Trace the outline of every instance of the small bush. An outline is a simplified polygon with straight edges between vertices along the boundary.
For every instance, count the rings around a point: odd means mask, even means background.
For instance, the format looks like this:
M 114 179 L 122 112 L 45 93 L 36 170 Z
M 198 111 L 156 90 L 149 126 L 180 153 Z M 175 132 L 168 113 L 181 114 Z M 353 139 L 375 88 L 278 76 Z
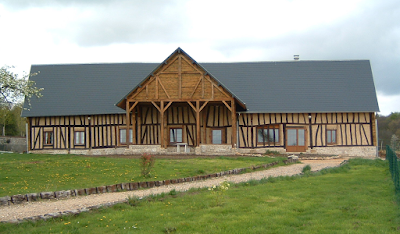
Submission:
M 178 195 L 177 194 L 177 191 L 174 189 L 170 191 L 169 194 L 169 195 L 174 196 Z
M 198 171 L 197 169 L 197 174 L 205 174 L 205 171 L 203 169 L 199 169 Z
M 309 165 L 307 165 L 303 167 L 302 172 L 302 173 L 306 174 L 311 172 L 311 166 Z
M 222 182 L 221 182 L 219 186 L 214 185 L 213 187 L 208 188 L 208 190 L 212 192 L 215 196 L 216 204 L 218 206 L 222 205 L 222 201 L 221 200 L 223 199 L 226 192 L 229 188 L 230 187 L 230 183 L 226 180 Z
M 139 197 L 133 196 L 128 196 L 128 204 L 131 206 L 138 206 L 142 201 Z
M 177 228 L 176 230 L 176 227 L 167 227 L 164 229 L 164 233 L 168 233 L 167 234 L 176 232 Z
M 266 150 L 265 154 L 270 156 L 274 156 L 279 155 L 281 154 L 277 151 L 270 150 Z
M 144 153 L 141 157 L 141 173 L 143 177 L 147 178 L 151 177 L 151 170 L 154 168 L 155 160 L 154 156 L 150 154 Z

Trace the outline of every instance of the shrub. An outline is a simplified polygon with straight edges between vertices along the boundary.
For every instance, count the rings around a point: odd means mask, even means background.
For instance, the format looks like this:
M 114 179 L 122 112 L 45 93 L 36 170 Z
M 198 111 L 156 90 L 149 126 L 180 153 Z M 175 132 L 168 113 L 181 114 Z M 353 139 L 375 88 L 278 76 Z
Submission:
M 271 156 L 276 156 L 281 154 L 277 151 L 270 150 L 266 150 L 265 154 Z
M 229 188 L 230 187 L 230 183 L 229 182 L 225 180 L 226 181 L 221 182 L 219 186 L 214 185 L 214 186 L 207 189 L 210 191 L 212 191 L 216 198 L 216 205 L 218 206 L 222 205 L 221 200 L 222 200 L 225 193 Z
M 178 195 L 177 194 L 177 191 L 174 189 L 170 191 L 169 194 L 169 195 L 174 196 Z
M 152 170 L 154 166 L 155 160 L 154 156 L 150 154 L 144 153 L 141 157 L 141 172 L 142 176 L 146 178 L 151 177 L 151 170 Z
M 306 174 L 311 172 L 311 166 L 309 165 L 307 165 L 303 167 L 302 172 L 302 173 Z
M 142 201 L 139 197 L 135 196 L 128 196 L 128 201 L 127 201 L 130 206 L 138 206 Z

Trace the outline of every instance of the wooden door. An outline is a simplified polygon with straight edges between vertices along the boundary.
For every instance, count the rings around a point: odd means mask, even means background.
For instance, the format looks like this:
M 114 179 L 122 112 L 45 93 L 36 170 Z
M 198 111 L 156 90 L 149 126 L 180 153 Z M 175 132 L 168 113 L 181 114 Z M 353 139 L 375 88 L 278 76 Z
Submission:
M 287 128 L 286 133 L 286 151 L 289 152 L 305 152 L 307 147 L 306 136 L 306 132 L 305 128 L 301 127 L 293 127 L 291 128 Z

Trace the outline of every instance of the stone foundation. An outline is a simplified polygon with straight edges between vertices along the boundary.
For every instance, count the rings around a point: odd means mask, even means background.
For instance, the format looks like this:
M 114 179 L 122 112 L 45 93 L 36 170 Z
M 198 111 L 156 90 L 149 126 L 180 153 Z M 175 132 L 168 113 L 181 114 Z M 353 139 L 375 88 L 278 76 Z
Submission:
M 375 158 L 377 157 L 377 147 L 373 146 L 349 147 L 316 147 L 312 149 L 309 149 L 305 152 L 288 152 L 283 148 L 257 148 L 253 149 L 247 148 L 234 148 L 230 145 L 219 145 L 206 144 L 195 147 L 187 146 L 187 152 L 183 152 L 185 147 L 181 146 L 181 152 L 177 152 L 177 146 L 171 146 L 167 148 L 163 148 L 159 145 L 130 145 L 128 149 L 124 147 L 118 148 L 112 148 L 84 150 L 41 150 L 33 151 L 34 153 L 53 154 L 70 154 L 93 155 L 140 155 L 144 153 L 159 155 L 159 154 L 170 155 L 178 154 L 179 155 L 191 154 L 200 155 L 220 155 L 253 154 L 264 154 L 270 151 L 277 152 L 281 154 L 307 154 L 334 155 L 346 157 L 352 157 Z
M 195 148 L 195 154 L 198 155 L 232 155 L 237 153 L 237 149 L 231 147 L 233 146 L 229 145 L 215 145 L 209 144 L 211 145 L 200 145 L 200 146 Z
M 353 157 L 372 158 L 376 158 L 377 156 L 377 147 L 375 146 L 363 146 L 359 147 L 318 147 L 311 149 L 307 150 L 306 154 L 311 154 L 336 155 L 344 157 Z

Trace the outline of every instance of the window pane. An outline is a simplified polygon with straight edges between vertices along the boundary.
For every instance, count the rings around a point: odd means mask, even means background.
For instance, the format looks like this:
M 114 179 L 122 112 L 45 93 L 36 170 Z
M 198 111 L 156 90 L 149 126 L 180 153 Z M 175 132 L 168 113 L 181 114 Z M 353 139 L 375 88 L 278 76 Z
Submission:
M 84 140 L 85 134 L 84 132 L 75 132 L 75 144 L 79 144 L 82 145 L 84 144 Z
M 279 142 L 279 129 L 269 129 L 268 136 L 269 143 L 270 142 Z
M 300 146 L 304 146 L 305 144 L 305 137 L 304 139 L 305 135 L 305 130 L 303 129 L 298 129 L 298 145 Z
M 258 143 L 263 143 L 264 141 L 263 129 L 258 129 L 258 134 L 257 139 L 258 137 Z
M 53 132 L 45 132 L 44 135 L 45 140 L 44 138 L 44 144 L 53 144 Z
M 170 142 L 176 142 L 175 133 L 174 129 L 170 129 Z
M 332 131 L 331 130 L 327 130 L 327 141 L 328 145 L 330 143 L 332 143 Z
M 295 129 L 288 129 L 287 132 L 288 136 L 287 137 L 288 141 L 287 139 L 288 146 L 296 146 L 297 144 L 297 138 L 296 140 L 297 136 L 296 137 L 297 133 L 297 130 Z
M 120 143 L 126 143 L 126 129 L 120 129 Z
M 176 133 L 177 137 L 177 142 L 182 142 L 182 129 L 176 129 L 177 135 Z
M 336 130 L 332 130 L 332 143 L 336 143 Z
M 131 128 L 129 131 L 129 142 L 132 143 L 133 141 L 133 131 Z
M 212 130 L 212 143 L 215 144 L 222 144 L 222 130 Z
M 178 143 L 182 142 L 182 129 L 180 128 L 176 128 L 172 129 L 171 127 L 170 132 L 170 142 L 173 143 Z
M 274 129 L 275 137 L 275 142 L 278 143 L 279 143 L 279 129 Z

